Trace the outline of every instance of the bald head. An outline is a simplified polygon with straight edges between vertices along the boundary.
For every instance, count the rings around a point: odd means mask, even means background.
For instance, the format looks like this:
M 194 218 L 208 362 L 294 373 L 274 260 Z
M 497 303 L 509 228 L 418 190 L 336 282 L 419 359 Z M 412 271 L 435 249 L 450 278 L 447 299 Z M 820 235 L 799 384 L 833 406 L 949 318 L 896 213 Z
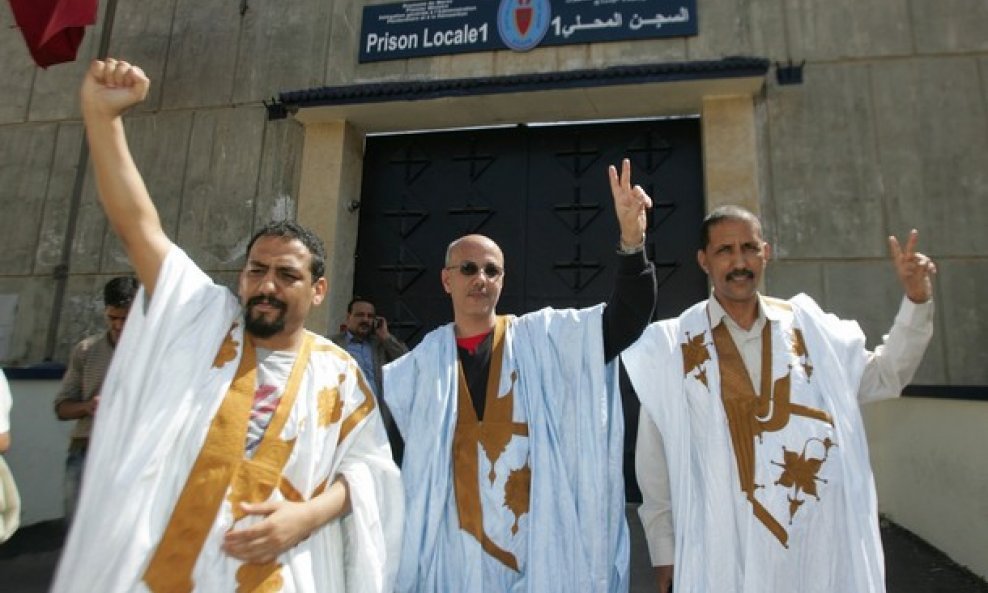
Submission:
M 457 253 L 466 250 L 482 250 L 486 252 L 496 254 L 499 264 L 503 266 L 504 260 L 503 253 L 497 243 L 484 235 L 476 234 L 471 234 L 459 238 L 453 241 L 448 245 L 445 256 L 445 266 L 450 266 L 455 260 Z
M 495 326 L 496 308 L 504 282 L 504 256 L 498 245 L 488 237 L 472 234 L 457 239 L 448 246 L 445 265 L 441 275 L 444 289 L 451 297 L 457 334 L 461 336 L 472 336 L 487 332 Z

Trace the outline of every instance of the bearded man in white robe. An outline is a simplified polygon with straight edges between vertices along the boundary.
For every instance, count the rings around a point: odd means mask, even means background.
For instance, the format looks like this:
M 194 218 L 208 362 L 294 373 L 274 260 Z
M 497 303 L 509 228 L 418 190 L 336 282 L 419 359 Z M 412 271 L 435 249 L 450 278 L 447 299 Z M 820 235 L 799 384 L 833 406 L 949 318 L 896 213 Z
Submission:
M 786 301 L 759 295 L 757 289 L 771 252 L 755 216 L 742 208 L 730 206 L 713 210 L 703 222 L 698 262 L 713 283 L 713 297 L 688 309 L 678 318 L 655 323 L 621 356 L 642 405 L 635 463 L 644 501 L 640 510 L 660 593 L 666 593 L 673 582 L 676 593 L 777 593 L 884 592 L 884 563 L 879 533 L 875 491 L 859 404 L 898 395 L 915 373 L 932 333 L 932 260 L 915 251 L 918 234 L 913 230 L 903 250 L 894 236 L 889 238 L 893 262 L 906 294 L 886 342 L 872 353 L 865 349 L 865 338 L 857 323 L 826 314 L 805 294 Z
M 402 515 L 401 487 L 372 392 L 346 352 L 304 328 L 305 315 L 326 296 L 325 251 L 318 237 L 288 220 L 264 226 L 248 244 L 246 265 L 239 278 L 239 300 L 226 288 L 215 284 L 164 234 L 157 212 L 128 151 L 120 114 L 145 98 L 150 83 L 138 67 L 111 59 L 92 63 L 81 89 L 82 108 L 101 204 L 126 250 L 142 285 L 104 386 L 78 512 L 63 553 L 52 591 L 133 592 L 389 592 L 396 572 Z
M 645 214 L 652 201 L 639 186 L 631 186 L 630 162 L 625 158 L 620 177 L 615 167 L 609 167 L 611 188 L 621 231 L 615 289 L 607 304 L 581 310 L 545 309 L 518 317 L 495 314 L 506 272 L 503 252 L 493 240 L 480 235 L 464 236 L 449 245 L 441 281 L 453 304 L 454 322 L 429 333 L 411 353 L 385 367 L 383 394 L 405 441 L 403 468 L 407 515 L 397 590 L 403 593 L 559 592 L 618 593 L 627 592 L 629 547 L 622 471 L 623 421 L 616 371 L 617 354 L 636 339 L 651 317 L 656 292 L 653 268 L 644 255 Z

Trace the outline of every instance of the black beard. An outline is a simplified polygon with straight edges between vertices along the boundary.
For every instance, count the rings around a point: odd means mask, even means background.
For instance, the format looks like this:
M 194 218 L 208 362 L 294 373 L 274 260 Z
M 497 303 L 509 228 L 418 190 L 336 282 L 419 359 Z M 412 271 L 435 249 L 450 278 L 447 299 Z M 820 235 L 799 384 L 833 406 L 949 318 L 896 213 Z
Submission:
M 244 315 L 245 331 L 251 335 L 258 338 L 265 339 L 269 338 L 283 331 L 285 327 L 285 315 L 286 305 L 279 300 L 268 297 L 259 296 L 249 299 L 244 310 Z M 251 309 L 255 304 L 265 303 L 281 308 L 280 314 L 273 321 L 266 321 L 262 315 L 251 316 Z

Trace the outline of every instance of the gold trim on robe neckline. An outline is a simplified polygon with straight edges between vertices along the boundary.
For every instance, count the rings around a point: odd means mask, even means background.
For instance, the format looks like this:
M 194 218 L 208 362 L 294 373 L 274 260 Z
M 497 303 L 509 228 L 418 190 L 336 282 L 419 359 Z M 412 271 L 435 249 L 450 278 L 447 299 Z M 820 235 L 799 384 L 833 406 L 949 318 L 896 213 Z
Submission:
M 247 429 L 257 383 L 257 368 L 255 347 L 248 334 L 243 336 L 243 352 L 232 382 L 211 423 L 204 442 L 143 577 L 150 591 L 157 593 L 187 593 L 194 589 L 192 573 L 208 533 L 212 527 L 225 495 L 229 489 L 235 518 L 243 514 L 239 507 L 239 501 L 260 502 L 267 499 L 276 487 L 295 441 L 283 441 L 280 436 L 295 400 L 310 354 L 315 335 L 306 332 L 275 413 L 263 436 L 253 459 L 244 459 Z M 270 564 L 271 571 L 277 571 L 280 565 Z
M 357 380 L 358 388 L 364 395 L 364 401 L 348 416 L 342 421 L 338 439 L 338 444 L 342 444 L 349 435 L 359 424 L 363 420 L 373 411 L 376 405 L 373 392 L 364 378 L 363 373 L 360 372 L 353 366 L 351 375 L 355 376 Z M 350 364 L 355 365 L 352 361 Z
M 492 466 L 488 479 L 493 483 L 495 477 L 493 467 L 514 435 L 528 436 L 528 427 L 526 423 L 513 422 L 514 394 L 518 373 L 512 372 L 510 390 L 501 398 L 498 393 L 504 355 L 504 339 L 509 317 L 499 315 L 494 328 L 483 421 L 478 420 L 461 362 L 457 359 L 458 384 L 457 391 L 457 419 L 454 431 L 453 448 L 453 468 L 454 488 L 460 527 L 477 539 L 485 552 L 515 571 L 519 571 L 517 559 L 490 539 L 483 526 L 483 510 L 480 496 L 478 448 L 482 446 Z M 528 510 L 530 491 L 513 483 L 510 510 L 518 517 Z M 527 473 L 525 482 L 530 485 L 530 473 Z

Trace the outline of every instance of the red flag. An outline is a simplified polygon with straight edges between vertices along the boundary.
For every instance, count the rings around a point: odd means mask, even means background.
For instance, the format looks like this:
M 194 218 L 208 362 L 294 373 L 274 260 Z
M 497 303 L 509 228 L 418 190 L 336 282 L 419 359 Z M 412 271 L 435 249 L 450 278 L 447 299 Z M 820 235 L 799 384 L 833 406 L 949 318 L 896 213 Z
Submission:
M 82 41 L 86 26 L 94 24 L 97 16 L 98 0 L 9 0 L 17 24 L 21 30 L 31 55 L 38 65 L 45 68 L 54 64 L 75 60 L 78 48 Z

